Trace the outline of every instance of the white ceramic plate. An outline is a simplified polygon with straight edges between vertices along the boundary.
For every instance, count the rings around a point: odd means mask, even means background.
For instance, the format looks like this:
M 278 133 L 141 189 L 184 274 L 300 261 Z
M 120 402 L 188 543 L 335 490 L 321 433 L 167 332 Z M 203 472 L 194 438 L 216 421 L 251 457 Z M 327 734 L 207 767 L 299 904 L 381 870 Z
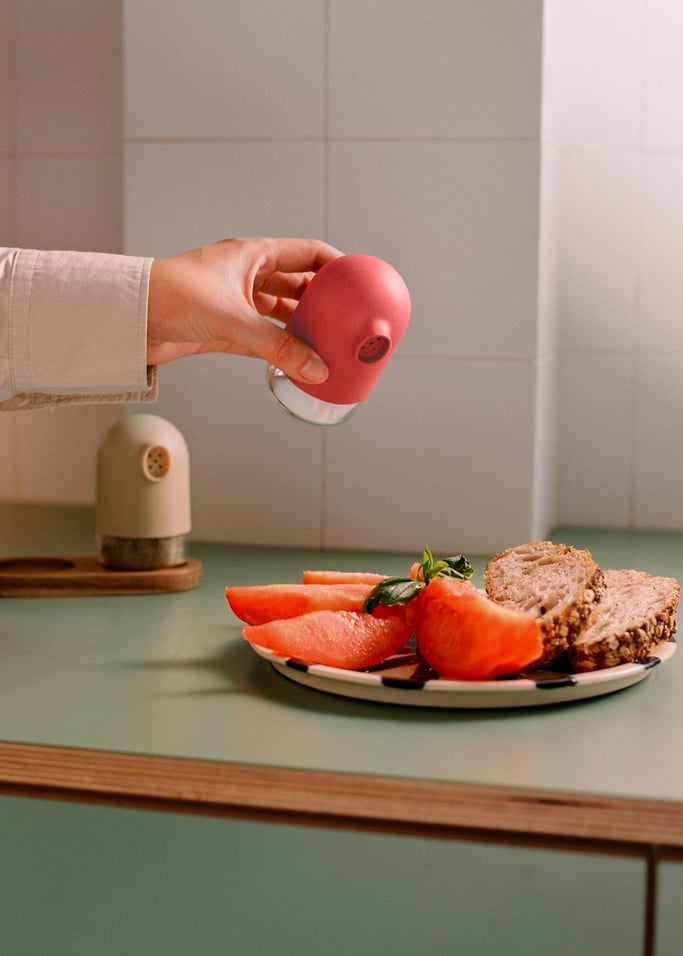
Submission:
M 424 668 L 410 649 L 400 652 L 371 671 L 349 670 L 284 658 L 263 647 L 252 645 L 254 650 L 280 673 L 294 682 L 325 692 L 363 700 L 412 706 L 469 709 L 532 707 L 577 701 L 612 693 L 630 686 L 648 677 L 655 666 L 671 659 L 676 649 L 675 641 L 671 640 L 658 646 L 644 663 L 629 663 L 597 671 L 576 674 L 555 672 L 538 669 L 517 677 L 478 682 L 441 679 L 420 672 Z

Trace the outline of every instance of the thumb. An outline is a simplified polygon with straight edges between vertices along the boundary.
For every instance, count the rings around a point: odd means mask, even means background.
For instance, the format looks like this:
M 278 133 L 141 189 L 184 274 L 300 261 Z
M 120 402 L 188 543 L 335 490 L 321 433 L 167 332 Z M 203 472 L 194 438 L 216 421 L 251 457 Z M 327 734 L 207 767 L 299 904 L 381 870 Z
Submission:
M 303 341 L 285 330 L 279 330 L 273 340 L 273 348 L 267 359 L 291 379 L 310 384 L 319 384 L 325 381 L 329 374 L 329 369 L 321 357 Z

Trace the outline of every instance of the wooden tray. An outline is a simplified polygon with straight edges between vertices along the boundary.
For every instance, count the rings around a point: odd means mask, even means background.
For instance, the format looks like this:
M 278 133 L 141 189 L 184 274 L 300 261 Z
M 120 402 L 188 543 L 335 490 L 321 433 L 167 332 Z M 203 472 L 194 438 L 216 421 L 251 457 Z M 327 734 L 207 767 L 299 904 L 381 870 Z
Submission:
M 167 593 L 193 589 L 199 585 L 201 577 L 201 562 L 189 557 L 181 566 L 137 571 L 107 569 L 102 566 L 95 555 L 80 556 L 34 556 L 0 559 L 0 596 L 15 597 L 99 595 Z

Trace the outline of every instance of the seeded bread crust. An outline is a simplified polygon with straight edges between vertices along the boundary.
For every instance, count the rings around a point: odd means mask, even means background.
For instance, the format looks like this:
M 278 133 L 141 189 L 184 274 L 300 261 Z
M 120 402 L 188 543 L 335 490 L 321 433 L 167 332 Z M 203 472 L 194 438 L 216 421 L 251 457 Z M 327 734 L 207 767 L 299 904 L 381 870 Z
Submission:
M 538 663 L 546 662 L 569 648 L 594 618 L 605 588 L 604 574 L 588 551 L 546 541 L 535 541 L 502 551 L 489 562 L 484 571 L 484 584 L 488 598 L 503 606 L 530 613 L 538 620 L 545 649 Z
M 575 641 L 569 651 L 569 657 L 576 672 L 591 671 L 630 662 L 644 661 L 657 645 L 668 640 L 675 634 L 677 627 L 676 617 L 680 598 L 680 583 L 672 578 L 651 576 L 644 572 L 632 570 L 604 570 L 606 586 L 596 619 Z

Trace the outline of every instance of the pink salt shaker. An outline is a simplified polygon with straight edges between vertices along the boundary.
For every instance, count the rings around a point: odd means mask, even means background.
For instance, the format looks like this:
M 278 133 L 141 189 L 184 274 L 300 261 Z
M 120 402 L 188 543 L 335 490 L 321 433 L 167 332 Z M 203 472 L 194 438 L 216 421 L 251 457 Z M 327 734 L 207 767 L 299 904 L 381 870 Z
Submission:
M 323 384 L 313 385 L 291 380 L 279 369 L 269 365 L 267 378 L 271 391 L 282 407 L 300 420 L 319 425 L 331 425 L 343 422 L 360 402 L 367 398 L 399 342 L 409 322 L 411 305 L 407 286 L 397 271 L 386 261 L 372 256 L 355 254 L 340 257 L 324 265 L 310 282 L 286 328 L 310 345 L 328 363 L 329 377 Z

